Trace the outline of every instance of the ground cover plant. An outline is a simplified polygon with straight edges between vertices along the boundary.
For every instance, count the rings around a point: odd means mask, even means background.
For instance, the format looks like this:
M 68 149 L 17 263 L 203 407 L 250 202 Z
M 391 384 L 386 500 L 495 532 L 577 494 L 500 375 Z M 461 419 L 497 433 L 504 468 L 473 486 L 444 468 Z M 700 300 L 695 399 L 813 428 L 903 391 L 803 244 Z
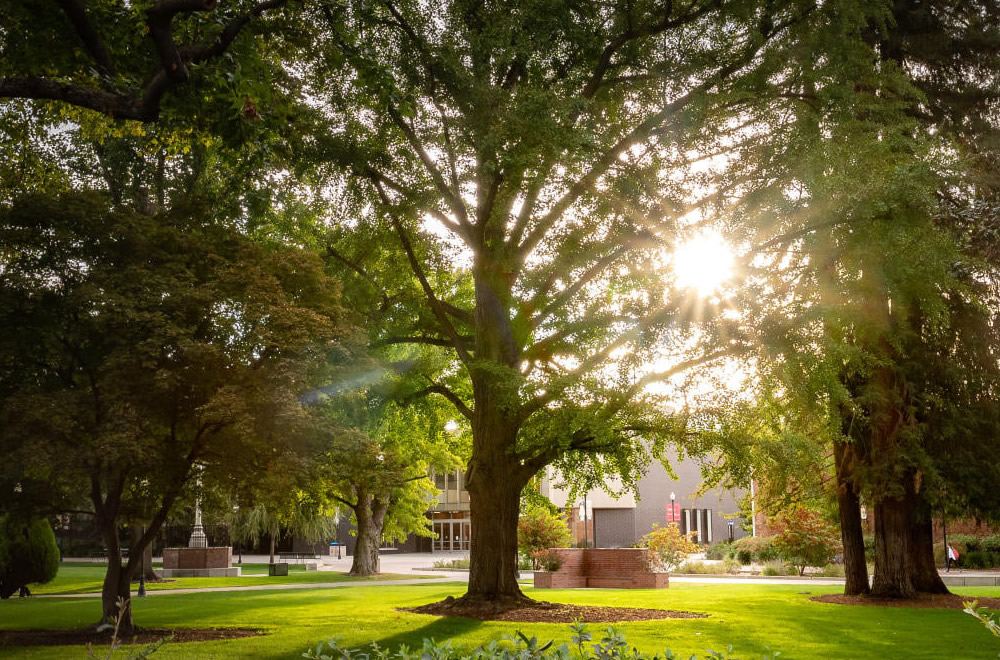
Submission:
M 983 633 L 982 624 L 959 610 L 857 607 L 811 602 L 812 595 L 839 593 L 841 587 L 808 585 L 709 585 L 676 583 L 666 590 L 547 590 L 543 597 L 549 601 L 600 606 L 648 607 L 707 613 L 708 618 L 631 622 L 620 626 L 631 645 L 648 652 L 669 648 L 689 655 L 733 644 L 741 657 L 758 658 L 770 648 L 782 651 L 782 658 L 877 660 L 926 657 L 959 658 L 995 657 L 1000 651 L 1000 640 Z M 418 649 L 425 639 L 448 640 L 466 650 L 520 631 L 530 637 L 569 644 L 570 636 L 565 624 L 516 624 L 410 614 L 396 608 L 418 606 L 464 592 L 462 584 L 382 585 L 355 587 L 182 594 L 159 593 L 132 602 L 138 619 L 150 627 L 251 628 L 263 630 L 264 635 L 221 642 L 170 642 L 157 652 L 154 659 L 245 658 L 295 658 L 338 633 L 345 648 L 363 647 L 376 640 L 381 648 L 397 649 L 401 643 Z M 76 628 L 94 623 L 90 598 L 36 598 L 0 602 L 0 631 L 29 628 Z M 19 649 L 1 647 L 0 655 L 46 659 L 85 658 L 84 648 L 39 647 Z M 999 588 L 960 588 L 961 594 L 969 600 L 1000 597 Z M 590 624 L 595 631 L 605 627 Z

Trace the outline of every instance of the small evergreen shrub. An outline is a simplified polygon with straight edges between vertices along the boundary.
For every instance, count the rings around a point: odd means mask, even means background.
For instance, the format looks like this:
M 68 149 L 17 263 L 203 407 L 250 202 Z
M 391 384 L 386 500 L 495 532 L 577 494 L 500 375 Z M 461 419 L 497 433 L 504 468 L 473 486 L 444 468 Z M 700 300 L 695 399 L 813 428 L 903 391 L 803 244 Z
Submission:
M 48 521 L 44 519 L 26 520 L 11 514 L 0 517 L 0 598 L 7 599 L 23 587 L 35 583 L 45 583 L 51 581 L 58 572 L 60 557 L 54 534 Z

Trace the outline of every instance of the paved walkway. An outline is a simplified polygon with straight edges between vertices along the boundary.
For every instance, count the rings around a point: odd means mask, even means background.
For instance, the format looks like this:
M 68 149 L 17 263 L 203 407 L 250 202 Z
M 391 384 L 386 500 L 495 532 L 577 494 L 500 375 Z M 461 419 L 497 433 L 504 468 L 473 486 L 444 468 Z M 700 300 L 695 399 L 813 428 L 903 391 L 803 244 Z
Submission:
M 150 596 L 169 594 L 187 594 L 208 591 L 265 591 L 297 589 L 419 585 L 464 582 L 468 580 L 468 571 L 445 571 L 433 568 L 434 562 L 469 558 L 467 552 L 414 553 L 384 553 L 380 559 L 382 573 L 412 574 L 416 577 L 411 579 L 279 584 L 151 590 L 146 593 Z M 710 575 L 672 575 L 669 581 L 677 583 L 771 585 L 820 586 L 836 586 L 844 583 L 843 578 L 813 578 Z M 1000 579 L 997 572 L 953 570 L 949 573 L 940 572 L 950 586 L 963 586 L 965 579 L 969 579 L 968 587 L 985 578 Z M 348 572 L 351 565 L 351 557 L 324 557 L 320 559 L 319 571 Z M 37 598 L 91 598 L 100 597 L 100 593 L 80 594 L 39 594 Z M 244 563 L 268 563 L 268 555 L 243 555 Z M 64 561 L 94 561 L 86 559 L 67 559 Z M 530 577 L 530 572 L 524 572 L 524 577 Z

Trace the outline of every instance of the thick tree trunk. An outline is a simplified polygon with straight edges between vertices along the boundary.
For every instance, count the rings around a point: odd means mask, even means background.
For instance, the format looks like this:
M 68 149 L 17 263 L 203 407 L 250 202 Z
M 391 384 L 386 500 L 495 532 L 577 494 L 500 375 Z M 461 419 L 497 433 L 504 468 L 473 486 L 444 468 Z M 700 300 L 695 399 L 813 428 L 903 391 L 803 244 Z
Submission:
M 921 496 L 917 495 L 917 505 L 914 511 L 910 532 L 908 549 L 909 553 L 908 563 L 911 569 L 911 579 L 915 588 L 919 592 L 938 594 L 945 594 L 950 593 L 940 576 L 934 560 L 933 547 L 933 532 L 931 511 Z
M 270 537 L 269 544 L 269 563 L 274 565 L 275 561 L 275 549 L 277 533 L 273 532 L 268 536 Z
M 354 509 L 357 522 L 357 537 L 350 574 L 356 576 L 369 576 L 378 574 L 380 570 L 380 560 L 379 551 L 387 505 L 381 500 L 366 494 L 359 494 L 359 505 Z
M 873 596 L 885 598 L 912 598 L 916 596 L 916 589 L 911 578 L 910 553 L 910 529 L 913 519 L 912 512 L 913 504 L 911 496 L 905 495 L 901 497 L 883 497 L 875 503 L 875 573 L 871 592 Z
M 528 600 L 523 596 L 517 581 L 517 532 L 521 491 L 531 475 L 526 476 L 520 462 L 511 454 L 517 435 L 517 426 L 495 415 L 479 413 L 478 408 L 473 424 L 473 438 L 474 450 L 467 476 L 467 487 L 470 492 L 471 519 L 470 572 L 468 591 L 464 599 L 467 603 L 488 602 L 499 608 L 509 607 Z
M 501 604 L 525 600 L 517 581 L 517 528 L 522 484 L 517 481 L 489 478 L 480 483 L 471 495 L 471 518 L 470 575 L 467 600 L 495 602 Z
M 870 590 L 860 511 L 860 500 L 855 479 L 856 457 L 856 449 L 852 444 L 835 442 L 834 449 L 839 517 L 844 553 L 845 575 L 845 595 L 856 595 L 867 594 Z
M 118 534 L 117 524 L 113 520 L 101 522 L 101 532 L 107 548 L 108 558 L 108 567 L 102 587 L 102 615 L 101 624 L 114 624 L 120 617 L 119 636 L 131 635 L 135 631 L 130 603 L 131 593 L 131 579 L 135 564 L 131 563 L 123 565 L 121 559 L 121 550 Z
M 156 573 L 152 566 L 153 552 L 152 543 L 148 543 L 141 551 L 141 559 L 139 568 L 134 572 L 133 581 L 138 581 L 141 572 L 144 576 L 146 582 L 157 582 L 162 581 L 162 577 Z M 137 524 L 133 523 L 130 527 L 130 557 L 139 544 L 142 533 L 142 528 Z

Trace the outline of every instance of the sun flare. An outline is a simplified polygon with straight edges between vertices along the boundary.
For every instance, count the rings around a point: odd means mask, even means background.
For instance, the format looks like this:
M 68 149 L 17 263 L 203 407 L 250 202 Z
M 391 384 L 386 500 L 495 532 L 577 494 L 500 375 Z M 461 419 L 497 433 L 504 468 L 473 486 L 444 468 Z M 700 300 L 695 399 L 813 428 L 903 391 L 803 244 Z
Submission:
M 677 285 L 682 288 L 695 290 L 700 296 L 707 296 L 716 292 L 726 280 L 732 276 L 734 256 L 730 246 L 718 232 L 707 231 L 698 234 L 677 245 L 673 257 L 673 268 Z

